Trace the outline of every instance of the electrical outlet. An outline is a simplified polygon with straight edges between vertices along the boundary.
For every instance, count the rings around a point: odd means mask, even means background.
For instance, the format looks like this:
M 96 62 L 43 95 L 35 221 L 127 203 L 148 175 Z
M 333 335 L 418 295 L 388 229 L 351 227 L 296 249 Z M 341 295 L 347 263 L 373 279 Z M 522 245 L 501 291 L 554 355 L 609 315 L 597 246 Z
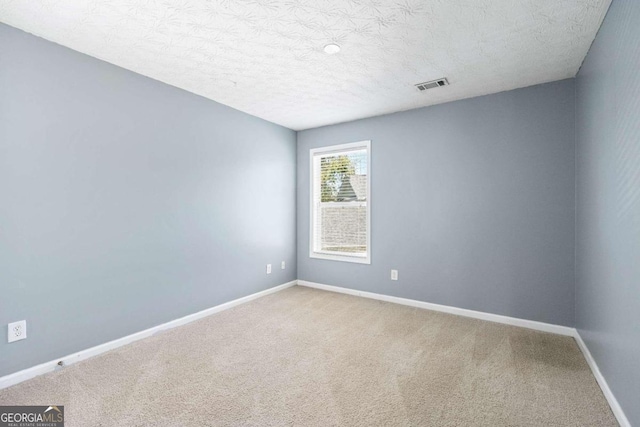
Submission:
M 282 261 L 281 264 L 281 269 L 284 270 L 285 268 L 285 261 Z
M 26 320 L 10 323 L 8 325 L 8 344 L 15 341 L 22 340 L 27 338 L 27 329 Z
M 398 280 L 398 270 L 391 270 L 391 280 L 396 281 Z
M 266 267 L 266 274 L 271 274 L 272 269 L 272 265 L 271 264 L 267 264 Z

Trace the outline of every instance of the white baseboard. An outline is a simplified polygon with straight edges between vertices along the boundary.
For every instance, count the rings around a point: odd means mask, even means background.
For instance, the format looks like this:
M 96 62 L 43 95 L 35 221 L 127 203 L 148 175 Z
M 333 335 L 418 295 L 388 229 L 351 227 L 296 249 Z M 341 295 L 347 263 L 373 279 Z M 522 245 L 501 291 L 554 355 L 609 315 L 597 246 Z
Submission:
M 493 314 L 437 304 L 357 290 L 305 281 L 298 280 L 297 285 L 334 292 L 357 296 L 394 303 L 414 307 L 442 312 L 499 323 L 527 328 L 535 330 L 573 337 L 576 341 L 612 410 L 612 411 L 621 427 L 632 427 L 600 371 L 596 363 L 578 332 L 575 328 Z
M 621 427 L 631 427 L 631 424 L 627 418 L 604 377 L 600 371 L 595 360 L 591 354 L 588 348 L 577 330 L 576 329 L 575 339 L 585 358 L 594 376 L 610 406 L 613 413 Z
M 222 304 L 201 311 L 103 344 L 26 369 L 0 378 L 0 390 L 54 370 L 60 361 L 66 366 L 153 335 L 159 332 L 177 327 L 231 308 L 272 293 L 297 285 L 384 301 L 409 306 L 453 314 L 483 320 L 516 326 L 557 334 L 574 337 L 586 360 L 593 374 L 621 427 L 632 427 L 599 369 L 588 348 L 575 328 L 516 318 L 420 301 L 322 284 L 300 280 L 290 282 Z
M 482 312 L 466 309 L 397 297 L 322 284 L 306 281 L 298 280 L 298 285 L 329 291 L 364 297 L 403 305 L 425 309 L 468 317 L 483 320 L 527 328 L 545 332 L 574 337 L 576 332 L 574 328 L 535 321 Z
M 14 385 L 32 378 L 55 370 L 58 366 L 58 362 L 62 361 L 64 366 L 72 364 L 125 345 L 153 335 L 159 332 L 177 327 L 228 309 L 281 290 L 296 285 L 296 280 L 280 285 L 240 298 L 206 309 L 130 335 L 71 354 L 36 366 L 19 371 L 15 373 L 0 377 L 0 389 Z

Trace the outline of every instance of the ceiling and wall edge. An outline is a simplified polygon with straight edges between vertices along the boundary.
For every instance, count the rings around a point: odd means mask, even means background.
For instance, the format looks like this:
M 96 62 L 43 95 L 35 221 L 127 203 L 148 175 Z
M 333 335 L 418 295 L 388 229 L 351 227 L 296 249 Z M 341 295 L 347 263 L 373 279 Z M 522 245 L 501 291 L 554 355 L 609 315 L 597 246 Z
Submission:
M 315 2 L 230 2 L 226 0 L 194 0 L 177 4 L 169 0 L 155 2 L 114 0 L 80 1 L 44 0 L 37 2 L 6 0 L 0 3 L 0 21 L 19 29 L 137 73 L 196 94 L 296 131 L 372 117 L 496 93 L 575 77 L 612 0 L 452 0 L 408 0 L 401 2 L 379 2 L 371 0 L 319 0 Z M 416 83 L 447 77 L 451 86 L 422 92 L 414 88 Z M 322 48 L 330 42 L 342 46 L 339 53 L 327 55 Z

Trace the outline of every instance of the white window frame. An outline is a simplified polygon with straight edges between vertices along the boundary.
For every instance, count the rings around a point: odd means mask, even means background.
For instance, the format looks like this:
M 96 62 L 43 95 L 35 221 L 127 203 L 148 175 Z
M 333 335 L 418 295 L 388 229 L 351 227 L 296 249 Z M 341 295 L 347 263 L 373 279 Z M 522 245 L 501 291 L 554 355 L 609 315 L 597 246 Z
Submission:
M 356 142 L 316 148 L 310 150 L 310 215 L 309 238 L 309 254 L 310 258 L 365 264 L 371 264 L 371 160 L 371 141 L 368 140 Z M 339 254 L 332 252 L 314 251 L 314 227 L 315 223 L 314 188 L 314 156 L 320 154 L 331 154 L 354 149 L 366 149 L 367 155 L 367 171 L 366 220 L 366 236 L 367 252 L 366 256 L 356 255 Z

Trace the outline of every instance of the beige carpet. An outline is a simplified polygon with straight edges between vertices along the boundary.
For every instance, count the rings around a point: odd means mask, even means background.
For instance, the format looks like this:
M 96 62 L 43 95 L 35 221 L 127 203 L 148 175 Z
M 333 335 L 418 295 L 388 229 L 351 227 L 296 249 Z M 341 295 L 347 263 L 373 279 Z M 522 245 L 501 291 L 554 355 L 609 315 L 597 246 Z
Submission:
M 302 287 L 294 287 L 152 337 L 1 391 L 0 404 L 64 404 L 67 426 L 273 426 L 292 425 L 325 426 L 611 426 L 617 424 L 575 341 L 571 338 Z

